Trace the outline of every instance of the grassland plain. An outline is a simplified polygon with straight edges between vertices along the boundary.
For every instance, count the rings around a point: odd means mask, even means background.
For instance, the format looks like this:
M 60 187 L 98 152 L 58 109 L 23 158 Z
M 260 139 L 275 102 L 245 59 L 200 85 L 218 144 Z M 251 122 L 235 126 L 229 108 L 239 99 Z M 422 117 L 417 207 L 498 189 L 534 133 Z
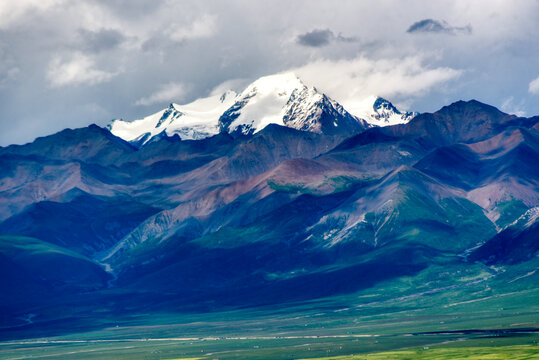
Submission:
M 448 258 L 447 263 L 431 266 L 415 276 L 393 279 L 356 293 L 278 306 L 257 307 L 209 313 L 190 313 L 178 314 L 156 313 L 118 318 L 116 326 L 104 326 L 100 330 L 80 332 L 75 329 L 61 336 L 5 341 L 0 344 L 0 359 L 186 359 L 190 358 L 213 359 L 309 359 L 329 357 L 343 359 L 539 359 L 538 348 L 539 295 L 538 274 L 530 269 L 537 268 L 537 259 L 508 267 L 493 267 L 475 263 L 464 268 L 451 266 L 452 260 Z
M 453 334 L 439 334 L 435 335 L 366 337 L 326 337 L 254 338 L 209 338 L 189 339 L 101 340 L 72 342 L 68 340 L 52 340 L 48 343 L 44 342 L 16 342 L 2 344 L 2 359 L 158 359 L 277 359 L 333 359 L 337 360 L 354 359 L 387 359 L 391 360 L 422 359 L 539 359 L 539 336 L 535 334 L 523 334 L 504 337 L 496 336 Z

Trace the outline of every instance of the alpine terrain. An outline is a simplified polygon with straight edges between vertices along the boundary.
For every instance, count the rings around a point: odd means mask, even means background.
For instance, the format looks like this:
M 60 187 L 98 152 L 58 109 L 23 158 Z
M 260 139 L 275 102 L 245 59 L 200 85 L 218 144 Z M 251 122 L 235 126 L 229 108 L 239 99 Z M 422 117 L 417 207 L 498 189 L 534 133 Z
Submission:
M 0 335 L 3 340 L 52 336 L 105 329 L 109 338 L 194 338 L 238 336 L 245 341 L 258 334 L 258 341 L 284 339 L 306 351 L 315 347 L 317 336 L 348 335 L 373 350 L 391 334 L 416 334 L 392 345 L 394 349 L 412 346 L 406 341 L 418 341 L 428 349 L 436 331 L 457 338 L 453 331 L 491 329 L 537 330 L 539 295 L 538 279 L 539 214 L 539 117 L 518 117 L 475 100 L 454 102 L 432 113 L 402 112 L 383 97 L 364 98 L 364 110 L 352 113 L 318 89 L 306 85 L 291 72 L 259 78 L 239 93 L 228 91 L 182 105 L 174 104 L 138 121 L 113 120 L 105 129 L 96 125 L 61 131 L 26 144 L 0 147 Z M 313 336 L 306 345 L 294 342 L 300 336 Z M 336 354 L 355 347 L 351 339 Z M 202 356 L 206 355 L 211 344 L 206 344 Z M 357 334 L 380 337 L 364 339 Z M 84 339 L 102 339 L 98 334 Z

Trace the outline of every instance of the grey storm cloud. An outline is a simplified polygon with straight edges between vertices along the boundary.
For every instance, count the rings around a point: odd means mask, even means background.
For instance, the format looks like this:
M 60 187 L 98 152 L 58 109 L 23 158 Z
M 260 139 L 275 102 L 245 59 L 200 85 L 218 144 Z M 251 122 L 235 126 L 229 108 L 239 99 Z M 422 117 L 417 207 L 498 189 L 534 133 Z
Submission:
M 84 29 L 79 29 L 78 33 L 80 41 L 82 44 L 83 50 L 91 52 L 99 52 L 115 48 L 125 41 L 127 37 L 119 31 L 111 29 L 102 29 L 98 31 L 91 31 Z
M 472 30 L 471 24 L 463 27 L 457 27 L 449 25 L 446 21 L 442 21 L 431 19 L 424 19 L 414 23 L 408 28 L 407 33 L 435 33 L 458 34 L 471 34 Z
M 334 41 L 347 42 L 356 42 L 358 38 L 352 37 L 346 37 L 341 34 L 335 35 L 334 32 L 329 29 L 315 29 L 311 31 L 297 36 L 297 42 L 301 45 L 309 47 L 322 47 L 327 45 Z

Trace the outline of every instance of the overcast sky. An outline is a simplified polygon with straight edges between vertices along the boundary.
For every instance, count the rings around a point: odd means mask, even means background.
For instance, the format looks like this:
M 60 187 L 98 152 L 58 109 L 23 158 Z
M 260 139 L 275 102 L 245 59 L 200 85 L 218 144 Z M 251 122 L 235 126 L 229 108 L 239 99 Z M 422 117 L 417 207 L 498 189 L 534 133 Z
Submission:
M 229 88 L 239 90 L 257 77 L 293 69 L 307 85 L 313 85 L 349 108 L 369 95 L 384 96 L 403 109 L 423 112 L 432 111 L 457 100 L 474 98 L 498 107 L 507 112 L 530 116 L 539 114 L 539 1 L 381 1 L 325 1 L 305 0 L 268 1 L 66 0 L 0 0 L 0 146 L 31 141 L 37 136 L 47 135 L 67 127 L 75 128 L 94 123 L 104 126 L 113 118 L 136 119 L 160 110 L 171 102 L 182 103 Z

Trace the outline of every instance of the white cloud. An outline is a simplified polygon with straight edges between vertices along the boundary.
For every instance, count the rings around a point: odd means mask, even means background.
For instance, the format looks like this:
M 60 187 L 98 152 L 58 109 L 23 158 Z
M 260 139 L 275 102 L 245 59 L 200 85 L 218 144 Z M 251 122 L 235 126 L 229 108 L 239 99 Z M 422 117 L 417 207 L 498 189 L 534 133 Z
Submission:
M 313 62 L 294 70 L 307 84 L 315 86 L 338 101 L 348 110 L 353 113 L 357 110 L 364 109 L 361 101 L 373 95 L 386 97 L 391 100 L 398 96 L 398 101 L 403 102 L 421 95 L 453 79 L 457 78 L 462 74 L 462 70 L 455 69 L 448 67 L 427 67 L 421 57 L 415 56 L 398 59 L 372 59 L 361 57 L 349 60 L 323 60 Z
M 522 100 L 518 103 L 515 103 L 514 97 L 510 96 L 503 101 L 501 105 L 501 110 L 507 113 L 516 115 L 521 117 L 526 116 L 526 112 L 522 110 L 525 104 L 524 100 Z
M 537 78 L 530 82 L 529 85 L 528 91 L 533 94 L 539 94 L 539 77 L 537 77 Z
M 192 39 L 211 37 L 216 31 L 216 16 L 206 14 L 195 20 L 186 27 L 184 23 L 178 24 L 172 24 L 165 32 L 171 40 L 179 42 Z
M 5 61 L 3 58 L 0 64 L 0 89 L 16 79 L 20 73 L 21 71 L 19 67 L 13 65 L 10 61 Z
M 3 73 L 0 73 L 0 86 L 4 85 L 10 81 L 14 80 L 19 74 L 20 72 L 20 68 L 16 67 L 12 67 L 7 70 Z
M 232 90 L 236 92 L 239 92 L 243 90 L 249 85 L 251 81 L 248 79 L 244 78 L 240 78 L 238 79 L 234 79 L 228 80 L 218 85 L 211 90 L 210 95 L 212 96 L 216 95 L 220 95 L 229 90 Z
M 183 83 L 179 83 L 169 82 L 171 83 L 164 84 L 155 92 L 148 97 L 144 97 L 136 101 L 135 105 L 141 105 L 145 106 L 163 102 L 171 102 L 183 98 L 187 91 L 186 87 Z
M 57 56 L 50 63 L 46 77 L 52 87 L 60 87 L 70 85 L 75 85 L 84 83 L 91 85 L 108 81 L 118 73 L 112 73 L 100 70 L 95 68 L 95 62 L 92 58 L 81 53 L 74 53 L 67 59 Z
M 7 0 L 5 1 L 0 1 L 0 29 L 5 28 L 22 19 L 30 12 L 35 11 L 44 11 L 56 5 L 60 4 L 65 0 L 19 0 L 13 1 Z

